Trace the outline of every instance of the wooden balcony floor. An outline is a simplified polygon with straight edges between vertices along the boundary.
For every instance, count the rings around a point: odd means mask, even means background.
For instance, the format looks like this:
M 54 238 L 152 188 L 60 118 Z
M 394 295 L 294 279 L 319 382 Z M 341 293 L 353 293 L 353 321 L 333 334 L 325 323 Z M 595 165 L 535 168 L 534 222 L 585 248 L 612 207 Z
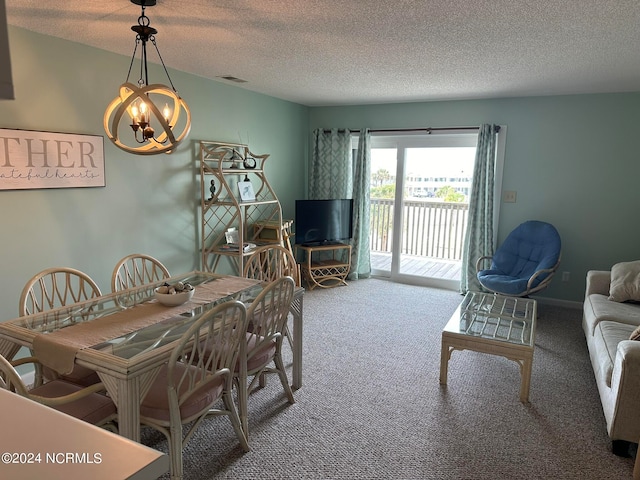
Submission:
M 445 260 L 427 257 L 406 255 L 402 255 L 400 274 L 459 281 L 461 274 L 461 261 Z M 371 269 L 376 270 L 390 271 L 391 267 L 391 253 L 371 251 Z

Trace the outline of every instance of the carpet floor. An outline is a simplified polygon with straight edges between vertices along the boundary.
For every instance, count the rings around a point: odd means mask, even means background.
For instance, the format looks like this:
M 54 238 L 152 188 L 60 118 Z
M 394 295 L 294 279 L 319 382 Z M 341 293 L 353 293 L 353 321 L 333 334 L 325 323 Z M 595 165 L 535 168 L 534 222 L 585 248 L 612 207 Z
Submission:
M 227 418 L 211 418 L 201 427 L 184 450 L 185 479 L 404 479 L 408 480 L 435 479 L 586 479 L 632 479 L 633 459 L 613 456 L 581 325 L 582 310 L 540 305 L 529 404 L 519 402 L 520 371 L 517 364 L 504 358 L 466 351 L 454 351 L 449 364 L 448 386 L 439 386 L 440 338 L 442 329 L 463 298 L 457 292 L 399 284 L 377 279 L 353 281 L 349 286 L 306 292 L 304 302 L 303 387 L 295 392 L 296 404 L 289 405 L 276 376 L 269 376 L 267 386 L 249 395 L 250 452 L 243 454 Z M 168 445 L 161 434 L 144 428 L 142 442 L 166 453 Z

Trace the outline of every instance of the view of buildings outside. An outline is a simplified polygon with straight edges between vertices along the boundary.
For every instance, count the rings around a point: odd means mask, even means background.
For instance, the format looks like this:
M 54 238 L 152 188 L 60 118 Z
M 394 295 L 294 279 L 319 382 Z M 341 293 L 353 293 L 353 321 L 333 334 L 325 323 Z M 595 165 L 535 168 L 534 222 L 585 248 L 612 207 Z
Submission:
M 437 148 L 407 148 L 406 153 L 406 160 L 404 190 L 404 199 L 432 199 L 436 201 L 450 201 L 467 203 L 470 193 L 475 155 L 475 147 L 455 147 Z M 396 181 L 396 150 L 391 148 L 373 148 L 371 152 L 371 198 L 394 198 Z

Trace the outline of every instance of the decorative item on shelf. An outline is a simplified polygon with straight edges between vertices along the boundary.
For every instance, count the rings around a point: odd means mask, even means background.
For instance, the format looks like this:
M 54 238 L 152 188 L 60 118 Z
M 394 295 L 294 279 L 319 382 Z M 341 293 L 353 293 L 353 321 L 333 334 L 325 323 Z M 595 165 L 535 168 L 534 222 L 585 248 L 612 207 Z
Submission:
M 257 164 L 256 159 L 251 156 L 247 154 L 243 162 L 243 165 L 245 169 L 255 169 Z
M 118 95 L 107 107 L 104 117 L 104 129 L 110 140 L 118 147 L 132 154 L 147 155 L 171 152 L 188 135 L 191 125 L 191 115 L 188 106 L 178 94 L 170 78 L 155 41 L 156 29 L 151 27 L 149 18 L 145 14 L 145 7 L 156 5 L 156 0 L 130 0 L 133 4 L 141 6 L 142 12 L 138 19 L 138 24 L 130 27 L 136 34 L 136 42 L 126 82 L 120 86 Z M 171 87 L 159 83 L 149 84 L 147 66 L 147 45 L 149 41 L 154 45 Z M 141 45 L 140 77 L 136 85 L 128 81 L 135 59 L 138 46 Z M 131 128 L 133 133 L 129 135 L 118 132 L 121 125 L 125 131 Z M 159 135 L 152 125 L 160 128 Z
M 238 187 L 240 195 L 241 200 L 245 202 L 254 201 L 256 199 L 253 187 L 247 176 L 245 174 L 245 180 L 238 182 Z
M 239 243 L 229 243 L 220 246 L 220 251 L 236 252 L 240 251 L 239 250 Z M 243 243 L 242 253 L 247 253 L 255 249 L 257 245 L 253 243 Z
M 229 168 L 238 168 L 239 170 L 240 166 L 239 166 L 243 161 L 243 159 L 236 149 L 233 149 L 231 159 L 230 157 L 231 164 Z
M 231 244 L 236 245 L 239 243 L 239 232 L 238 232 L 236 227 L 229 227 L 225 232 L 225 239 L 227 244 Z
M 216 197 L 216 187 L 214 179 L 213 178 L 210 182 L 210 186 L 209 191 L 210 189 L 211 197 L 206 201 L 210 202 L 214 201 Z

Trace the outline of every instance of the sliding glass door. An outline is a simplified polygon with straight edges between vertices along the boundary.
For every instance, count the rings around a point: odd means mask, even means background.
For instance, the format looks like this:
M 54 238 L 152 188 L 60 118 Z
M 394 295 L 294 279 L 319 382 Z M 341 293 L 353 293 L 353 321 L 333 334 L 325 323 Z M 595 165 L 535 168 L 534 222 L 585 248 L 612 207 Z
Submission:
M 469 196 L 471 185 L 477 140 L 477 132 L 440 134 L 372 137 L 370 190 L 371 196 L 371 257 L 373 274 L 407 282 L 456 288 L 459 283 L 463 241 L 466 227 Z

